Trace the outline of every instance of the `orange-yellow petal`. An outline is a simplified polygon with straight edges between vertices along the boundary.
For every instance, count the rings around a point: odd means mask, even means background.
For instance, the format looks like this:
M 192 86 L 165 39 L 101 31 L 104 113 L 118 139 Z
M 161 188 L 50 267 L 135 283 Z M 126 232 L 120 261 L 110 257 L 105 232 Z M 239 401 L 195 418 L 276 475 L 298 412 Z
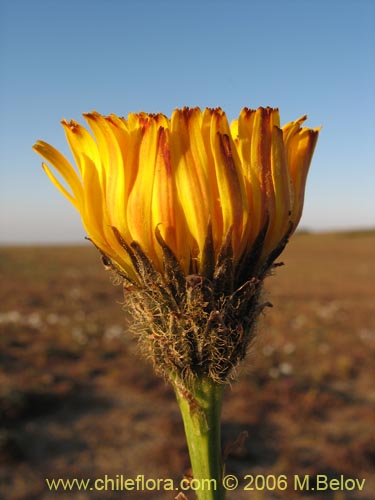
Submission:
M 183 209 L 189 230 L 193 238 L 190 242 L 192 258 L 197 258 L 204 247 L 208 225 L 210 218 L 210 206 L 207 171 L 207 165 L 198 152 L 202 151 L 198 145 L 193 153 L 191 146 L 191 140 L 195 135 L 199 137 L 200 133 L 200 110 L 185 108 L 181 110 L 175 110 L 172 115 L 171 124 L 171 145 L 172 161 L 175 167 L 176 183 L 178 196 Z
M 152 222 L 152 203 L 157 152 L 158 140 L 158 133 L 156 121 L 152 119 L 144 124 L 142 131 L 142 136 L 139 153 L 136 178 L 129 196 L 127 207 L 127 218 L 129 231 L 132 239 L 141 244 L 144 250 L 150 258 L 156 261 L 156 254 L 154 248 L 154 233 L 155 229 Z
M 82 188 L 80 180 L 75 170 L 66 158 L 58 151 L 53 147 L 43 141 L 38 141 L 33 147 L 33 149 L 55 168 L 60 175 L 62 176 L 69 186 L 72 192 L 70 194 L 66 189 L 52 172 L 46 164 L 43 164 L 46 172 L 49 177 L 55 185 L 71 202 L 79 211 L 82 201 Z
M 211 143 L 215 164 L 215 170 L 223 221 L 223 237 L 225 237 L 231 227 L 233 231 L 233 244 L 235 259 L 240 256 L 244 247 L 244 243 L 243 236 L 247 221 L 248 213 L 248 203 L 240 165 L 240 160 L 235 146 L 233 142 L 226 116 L 222 111 L 216 110 L 213 114 L 212 118 L 211 137 Z
M 189 249 L 186 243 L 186 233 L 187 229 L 181 207 L 178 200 L 177 189 L 175 181 L 175 169 L 171 159 L 170 136 L 170 130 L 160 127 L 158 131 L 158 138 L 153 185 L 152 200 L 152 228 L 158 228 L 163 239 L 179 260 L 183 268 L 187 272 L 189 268 Z M 162 259 L 162 254 L 160 246 L 154 238 L 154 247 L 156 252 L 159 256 L 160 262 Z

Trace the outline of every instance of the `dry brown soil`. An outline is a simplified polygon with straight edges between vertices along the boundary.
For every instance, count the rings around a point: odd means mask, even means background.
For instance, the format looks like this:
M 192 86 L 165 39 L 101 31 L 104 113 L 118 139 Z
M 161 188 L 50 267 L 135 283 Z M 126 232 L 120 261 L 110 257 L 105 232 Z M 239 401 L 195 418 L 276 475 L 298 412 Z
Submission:
M 182 425 L 173 393 L 165 383 L 154 376 L 151 367 L 138 356 L 136 345 L 126 332 L 121 287 L 111 284 L 108 274 L 104 272 L 95 249 L 83 247 L 38 247 L 0 248 L 0 497 L 6 500 L 93 499 L 173 499 L 177 492 L 137 491 L 49 491 L 44 478 L 115 478 L 117 473 L 131 479 L 141 474 L 148 478 L 173 478 L 177 483 L 190 468 Z M 242 491 L 247 481 L 242 481 L 236 491 L 228 494 L 228 500 L 308 499 L 365 500 L 375 499 L 374 353 L 375 349 L 375 236 L 373 232 L 340 234 L 296 234 L 282 257 L 286 265 L 266 281 L 266 298 L 274 304 L 261 319 L 257 338 L 236 380 L 226 393 L 223 416 L 223 446 L 234 441 L 245 430 L 249 436 L 242 448 L 233 451 L 227 461 L 226 472 L 241 478 L 247 475 L 287 475 L 289 488 L 285 491 Z M 294 491 L 293 476 L 311 475 L 311 488 L 318 473 L 331 478 L 366 478 L 364 491 Z

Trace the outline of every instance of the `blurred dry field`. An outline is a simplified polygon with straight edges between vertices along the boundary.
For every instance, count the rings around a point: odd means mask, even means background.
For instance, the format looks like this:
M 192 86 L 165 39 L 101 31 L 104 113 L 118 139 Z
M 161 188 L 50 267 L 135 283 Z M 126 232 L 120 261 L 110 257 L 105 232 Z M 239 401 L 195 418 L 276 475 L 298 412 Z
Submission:
M 147 478 L 174 478 L 177 482 L 190 467 L 182 425 L 173 393 L 165 383 L 154 376 L 151 367 L 140 359 L 134 341 L 124 332 L 125 318 L 121 309 L 122 291 L 120 286 L 114 286 L 103 269 L 95 248 L 83 247 L 38 247 L 0 248 L 1 297 L 0 302 L 0 497 L 7 500 L 88 499 L 174 499 L 174 492 L 49 491 L 43 478 L 99 478 L 121 474 L 131 479 L 142 473 Z M 223 445 L 233 442 L 243 430 L 250 435 L 241 449 L 234 450 L 227 460 L 226 472 L 241 477 L 247 474 L 286 474 L 291 485 L 294 474 L 325 474 L 330 478 L 366 478 L 364 491 L 297 491 L 243 492 L 241 487 L 228 495 L 228 499 L 354 499 L 369 500 L 375 498 L 374 354 L 375 350 L 375 233 L 296 235 L 282 257 L 285 266 L 277 269 L 276 275 L 266 280 L 266 298 L 274 304 L 260 321 L 258 338 L 240 372 L 238 380 L 227 390 L 223 418 Z

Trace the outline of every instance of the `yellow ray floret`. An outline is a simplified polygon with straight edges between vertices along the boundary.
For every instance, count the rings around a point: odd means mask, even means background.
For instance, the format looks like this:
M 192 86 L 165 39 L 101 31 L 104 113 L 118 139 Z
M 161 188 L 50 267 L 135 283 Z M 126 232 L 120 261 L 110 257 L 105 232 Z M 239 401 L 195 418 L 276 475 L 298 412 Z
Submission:
M 92 133 L 76 122 L 63 120 L 62 123 L 77 169 L 56 149 L 41 140 L 33 148 L 49 164 L 43 163 L 46 173 L 56 186 L 80 212 L 83 224 L 91 240 L 112 262 L 132 280 L 137 280 L 137 272 L 125 247 L 136 241 L 158 270 L 163 270 L 162 252 L 155 228 L 178 259 L 185 273 L 200 271 L 209 226 L 212 231 L 213 250 L 216 257 L 231 230 L 234 263 L 240 262 L 253 251 L 253 244 L 262 233 L 262 250 L 257 258 L 265 260 L 297 226 L 302 213 L 306 177 L 317 140 L 319 129 L 302 128 L 305 116 L 280 128 L 279 111 L 271 108 L 243 109 L 238 118 L 229 125 L 225 113 L 220 109 L 181 108 L 174 111 L 170 119 L 161 114 L 133 113 L 124 118 L 115 115 L 105 116 L 93 111 L 84 115 Z

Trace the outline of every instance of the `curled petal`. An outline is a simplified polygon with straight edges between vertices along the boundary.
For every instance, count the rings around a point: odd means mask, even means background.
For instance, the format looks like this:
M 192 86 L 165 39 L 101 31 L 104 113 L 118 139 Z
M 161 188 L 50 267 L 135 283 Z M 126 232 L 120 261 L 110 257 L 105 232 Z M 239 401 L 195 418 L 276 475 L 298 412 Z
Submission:
M 297 130 L 295 134 L 290 134 L 286 144 L 286 150 L 291 180 L 294 194 L 293 203 L 291 209 L 291 218 L 294 228 L 296 228 L 301 217 L 302 213 L 306 181 L 309 168 L 318 137 L 319 129 L 312 130 L 312 129 L 303 128 Z
M 61 175 L 68 185 L 71 190 L 71 194 L 67 190 L 52 172 L 48 166 L 43 162 L 43 166 L 48 176 L 55 185 L 71 202 L 76 207 L 78 211 L 82 205 L 82 201 L 83 195 L 81 182 L 75 170 L 65 157 L 53 147 L 43 141 L 38 141 L 33 147 L 34 150 L 55 168 L 57 172 Z

